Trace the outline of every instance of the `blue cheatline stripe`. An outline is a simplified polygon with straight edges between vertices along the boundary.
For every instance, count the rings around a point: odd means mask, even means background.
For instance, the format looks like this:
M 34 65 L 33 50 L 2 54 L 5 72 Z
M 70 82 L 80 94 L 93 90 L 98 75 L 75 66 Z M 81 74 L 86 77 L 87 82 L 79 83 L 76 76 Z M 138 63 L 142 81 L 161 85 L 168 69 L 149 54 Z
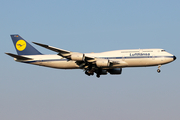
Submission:
M 40 62 L 44 62 L 57 61 L 69 61 L 66 59 L 50 59 L 48 60 L 40 60 L 28 61 L 23 62 L 25 63 L 29 63 Z
M 106 59 L 128 59 L 141 58 L 173 58 L 173 56 L 141 56 L 137 57 L 139 56 L 134 57 L 130 56 L 132 57 L 99 57 L 97 58 Z M 51 59 L 47 60 L 40 60 L 26 61 L 23 63 L 29 63 L 40 62 L 44 62 L 57 61 L 68 61 L 68 59 Z
M 98 58 L 105 59 L 127 59 L 140 58 L 173 58 L 173 56 L 134 56 L 136 57 L 130 56 L 132 57 L 100 57 Z

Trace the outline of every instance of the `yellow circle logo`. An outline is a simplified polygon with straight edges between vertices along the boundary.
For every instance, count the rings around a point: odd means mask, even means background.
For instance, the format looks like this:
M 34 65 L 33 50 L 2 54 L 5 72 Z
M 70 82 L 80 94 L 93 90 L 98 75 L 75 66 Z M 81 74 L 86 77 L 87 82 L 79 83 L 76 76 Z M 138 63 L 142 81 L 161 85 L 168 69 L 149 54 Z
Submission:
M 22 51 L 26 48 L 26 42 L 23 40 L 18 40 L 16 44 L 16 46 L 17 50 Z

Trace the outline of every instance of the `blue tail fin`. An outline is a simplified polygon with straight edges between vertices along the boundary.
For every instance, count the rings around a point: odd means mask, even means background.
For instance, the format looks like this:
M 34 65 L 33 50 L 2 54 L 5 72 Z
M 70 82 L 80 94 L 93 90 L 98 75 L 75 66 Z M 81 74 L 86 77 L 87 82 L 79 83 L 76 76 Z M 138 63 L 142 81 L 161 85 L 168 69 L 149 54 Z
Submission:
M 14 44 L 16 50 L 19 56 L 20 55 L 39 55 L 43 54 L 41 53 L 32 46 L 20 36 L 17 34 L 13 35 L 11 35 L 12 40 Z

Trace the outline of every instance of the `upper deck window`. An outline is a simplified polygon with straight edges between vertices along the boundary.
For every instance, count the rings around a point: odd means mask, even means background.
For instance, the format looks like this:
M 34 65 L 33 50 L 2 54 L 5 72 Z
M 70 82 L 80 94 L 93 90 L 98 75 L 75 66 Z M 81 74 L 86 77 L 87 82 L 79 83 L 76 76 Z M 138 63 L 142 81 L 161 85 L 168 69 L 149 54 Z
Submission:
M 161 52 L 164 52 L 166 50 L 161 50 Z

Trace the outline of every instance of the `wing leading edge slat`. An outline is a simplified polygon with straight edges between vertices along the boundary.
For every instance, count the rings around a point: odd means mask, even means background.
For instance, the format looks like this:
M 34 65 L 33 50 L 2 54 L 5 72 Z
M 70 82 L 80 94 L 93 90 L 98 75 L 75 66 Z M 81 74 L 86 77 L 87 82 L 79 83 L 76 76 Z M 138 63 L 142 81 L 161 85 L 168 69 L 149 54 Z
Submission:
M 54 47 L 47 45 L 39 43 L 33 42 L 35 44 L 48 49 L 53 51 L 58 52 L 64 54 L 62 53 L 66 54 L 71 52 L 66 50 L 65 50 Z

